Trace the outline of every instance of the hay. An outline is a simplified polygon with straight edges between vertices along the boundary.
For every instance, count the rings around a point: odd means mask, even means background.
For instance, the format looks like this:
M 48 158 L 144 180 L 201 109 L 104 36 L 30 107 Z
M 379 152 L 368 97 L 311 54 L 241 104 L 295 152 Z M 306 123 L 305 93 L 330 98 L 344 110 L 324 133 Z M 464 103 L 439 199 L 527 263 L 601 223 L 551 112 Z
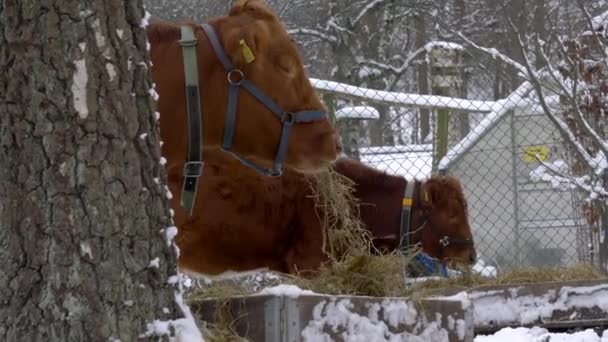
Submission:
M 193 290 L 187 294 L 186 299 L 187 302 L 199 301 L 214 298 L 212 299 L 218 298 L 220 299 L 233 297 L 238 296 L 244 296 L 249 295 L 256 292 L 250 288 L 243 286 L 233 282 L 217 282 L 207 286 L 198 288 Z
M 309 182 L 314 193 L 315 205 L 317 209 L 317 215 L 322 224 L 324 235 L 322 250 L 329 256 L 332 261 L 337 262 L 351 254 L 359 255 L 372 250 L 371 235 L 360 220 L 354 210 L 357 199 L 352 195 L 354 182 L 330 168 L 325 171 L 310 177 Z
M 381 297 L 386 296 L 408 296 L 412 289 L 407 287 L 404 281 L 404 269 L 412 257 L 404 257 L 396 252 L 391 254 L 379 256 L 368 253 L 353 254 L 349 253 L 340 260 L 323 266 L 314 278 L 301 278 L 295 277 L 289 282 L 299 287 L 319 293 L 334 295 L 351 295 Z
M 483 277 L 470 271 L 464 272 L 462 276 L 438 280 L 430 280 L 420 283 L 414 285 L 414 292 L 419 296 L 426 296 L 441 292 L 446 289 L 466 291 L 475 289 L 482 286 L 513 285 L 522 285 L 549 282 L 567 281 L 608 279 L 606 275 L 593 266 L 585 264 L 566 267 L 544 268 L 525 268 L 509 270 L 500 274 L 495 278 L 491 278 Z
M 301 288 L 320 293 L 338 295 L 384 296 L 404 296 L 410 293 L 404 282 L 404 273 L 406 268 L 411 262 L 417 250 L 411 250 L 412 255 L 404 256 L 397 252 L 389 254 L 382 254 L 373 246 L 370 233 L 359 219 L 356 210 L 358 201 L 353 195 L 353 182 L 348 178 L 336 172 L 331 168 L 310 178 L 310 184 L 315 194 L 315 203 L 318 217 L 322 224 L 324 235 L 322 250 L 329 258 L 331 262 L 325 264 L 311 277 L 293 277 L 289 282 Z
M 232 297 L 249 295 L 255 293 L 251 289 L 232 282 L 222 281 L 197 288 L 188 293 L 185 300 L 189 303 L 211 299 L 215 300 L 217 304 L 212 322 L 205 322 L 205 328 L 200 331 L 204 334 L 205 341 L 218 342 L 247 342 L 248 340 L 238 335 L 235 325 L 239 318 L 233 316 L 229 304 Z
M 235 325 L 238 319 L 233 316 L 230 310 L 230 297 L 217 298 L 217 306 L 213 323 L 207 322 L 203 332 L 204 334 L 205 341 L 216 342 L 248 342 L 249 340 L 238 335 Z
M 587 264 L 581 264 L 567 267 L 541 268 L 525 268 L 509 271 L 499 275 L 494 281 L 493 285 L 516 284 L 536 283 L 545 282 L 584 280 L 606 279 L 606 275 L 601 273 L 598 269 L 591 265 Z

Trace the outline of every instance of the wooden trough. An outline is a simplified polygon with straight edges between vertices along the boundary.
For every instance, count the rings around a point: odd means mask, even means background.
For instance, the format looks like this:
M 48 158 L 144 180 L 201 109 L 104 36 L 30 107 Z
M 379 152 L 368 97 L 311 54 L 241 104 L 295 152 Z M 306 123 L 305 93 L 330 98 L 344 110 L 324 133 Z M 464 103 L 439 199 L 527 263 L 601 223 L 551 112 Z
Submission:
M 473 341 L 473 319 L 471 306 L 467 306 L 468 301 L 456 298 L 444 299 L 425 299 L 415 302 L 407 298 L 313 295 L 290 296 L 286 295 L 259 294 L 255 295 L 233 297 L 224 303 L 234 321 L 234 328 L 239 335 L 251 341 L 272 342 L 317 341 L 371 341 L 388 339 L 389 336 L 401 336 L 400 340 L 415 341 L 435 341 L 440 342 Z M 201 321 L 215 322 L 218 307 L 221 303 L 214 299 L 192 301 L 189 306 Z
M 518 285 L 483 286 L 467 291 L 467 295 L 473 310 L 475 334 L 490 334 L 507 327 L 527 327 L 538 326 L 553 330 L 562 330 L 574 328 L 608 327 L 608 280 L 591 280 L 586 281 L 551 282 L 534 284 Z M 452 289 L 440 291 L 443 295 L 459 294 L 461 290 Z M 462 293 L 457 295 L 462 298 Z

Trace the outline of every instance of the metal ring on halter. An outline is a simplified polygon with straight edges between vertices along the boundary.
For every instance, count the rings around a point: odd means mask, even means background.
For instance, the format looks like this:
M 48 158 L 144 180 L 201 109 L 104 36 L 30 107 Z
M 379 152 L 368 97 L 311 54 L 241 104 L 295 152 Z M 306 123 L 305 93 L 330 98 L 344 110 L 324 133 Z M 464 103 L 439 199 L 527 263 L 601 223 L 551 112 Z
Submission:
M 237 69 L 232 69 L 234 70 L 229 71 L 227 75 L 228 82 L 232 85 L 240 85 L 241 83 L 244 78 L 244 74 L 241 70 Z M 238 81 L 233 81 L 232 77 L 233 73 L 234 73 L 238 74 L 240 78 L 239 77 Z
M 442 236 L 444 237 L 440 238 L 439 242 L 441 246 L 446 247 L 450 244 L 449 237 L 447 236 Z
M 293 125 L 295 122 L 295 117 L 293 113 L 289 112 L 284 112 L 281 118 L 281 122 L 283 123 L 287 123 L 291 125 Z

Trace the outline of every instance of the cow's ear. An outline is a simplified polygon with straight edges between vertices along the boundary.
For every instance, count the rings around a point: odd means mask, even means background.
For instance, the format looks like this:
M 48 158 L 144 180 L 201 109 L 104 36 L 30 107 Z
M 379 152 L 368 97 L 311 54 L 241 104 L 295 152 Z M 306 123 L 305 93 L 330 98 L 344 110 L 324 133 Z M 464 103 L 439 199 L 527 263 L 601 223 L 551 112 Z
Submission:
M 232 63 L 238 68 L 243 68 L 249 64 L 254 64 L 265 55 L 268 51 L 272 34 L 271 33 L 270 24 L 278 20 L 271 10 L 267 6 L 264 1 L 256 0 L 245 0 L 239 2 L 231 8 L 229 15 L 235 19 L 233 19 L 236 24 L 222 34 L 223 38 L 223 45 Z
M 232 7 L 229 12 L 229 16 L 236 16 L 246 14 L 252 17 L 259 19 L 269 19 L 271 20 L 276 18 L 276 16 L 266 2 L 262 0 L 241 0 L 236 3 Z
M 442 190 L 441 182 L 436 179 L 432 178 L 423 183 L 422 188 L 421 186 L 420 200 L 424 208 L 432 208 L 436 203 L 439 197 Z

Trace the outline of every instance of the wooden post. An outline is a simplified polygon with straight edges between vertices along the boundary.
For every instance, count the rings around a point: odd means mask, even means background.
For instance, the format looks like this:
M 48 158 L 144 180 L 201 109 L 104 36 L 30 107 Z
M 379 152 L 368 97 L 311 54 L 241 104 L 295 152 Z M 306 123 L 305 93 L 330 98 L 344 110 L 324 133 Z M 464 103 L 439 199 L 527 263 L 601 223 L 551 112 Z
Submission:
M 464 50 L 460 45 L 452 43 L 435 43 L 427 44 L 428 61 L 430 65 L 431 81 L 431 86 L 432 94 L 442 96 L 459 97 L 459 89 L 463 81 L 463 71 Z M 449 130 L 450 121 L 456 122 L 454 118 L 450 118 L 450 111 L 447 109 L 438 109 L 436 112 L 436 129 L 435 133 L 433 163 L 432 172 L 436 173 L 439 162 L 447 153 L 448 146 L 452 145 L 459 139 L 458 130 Z

